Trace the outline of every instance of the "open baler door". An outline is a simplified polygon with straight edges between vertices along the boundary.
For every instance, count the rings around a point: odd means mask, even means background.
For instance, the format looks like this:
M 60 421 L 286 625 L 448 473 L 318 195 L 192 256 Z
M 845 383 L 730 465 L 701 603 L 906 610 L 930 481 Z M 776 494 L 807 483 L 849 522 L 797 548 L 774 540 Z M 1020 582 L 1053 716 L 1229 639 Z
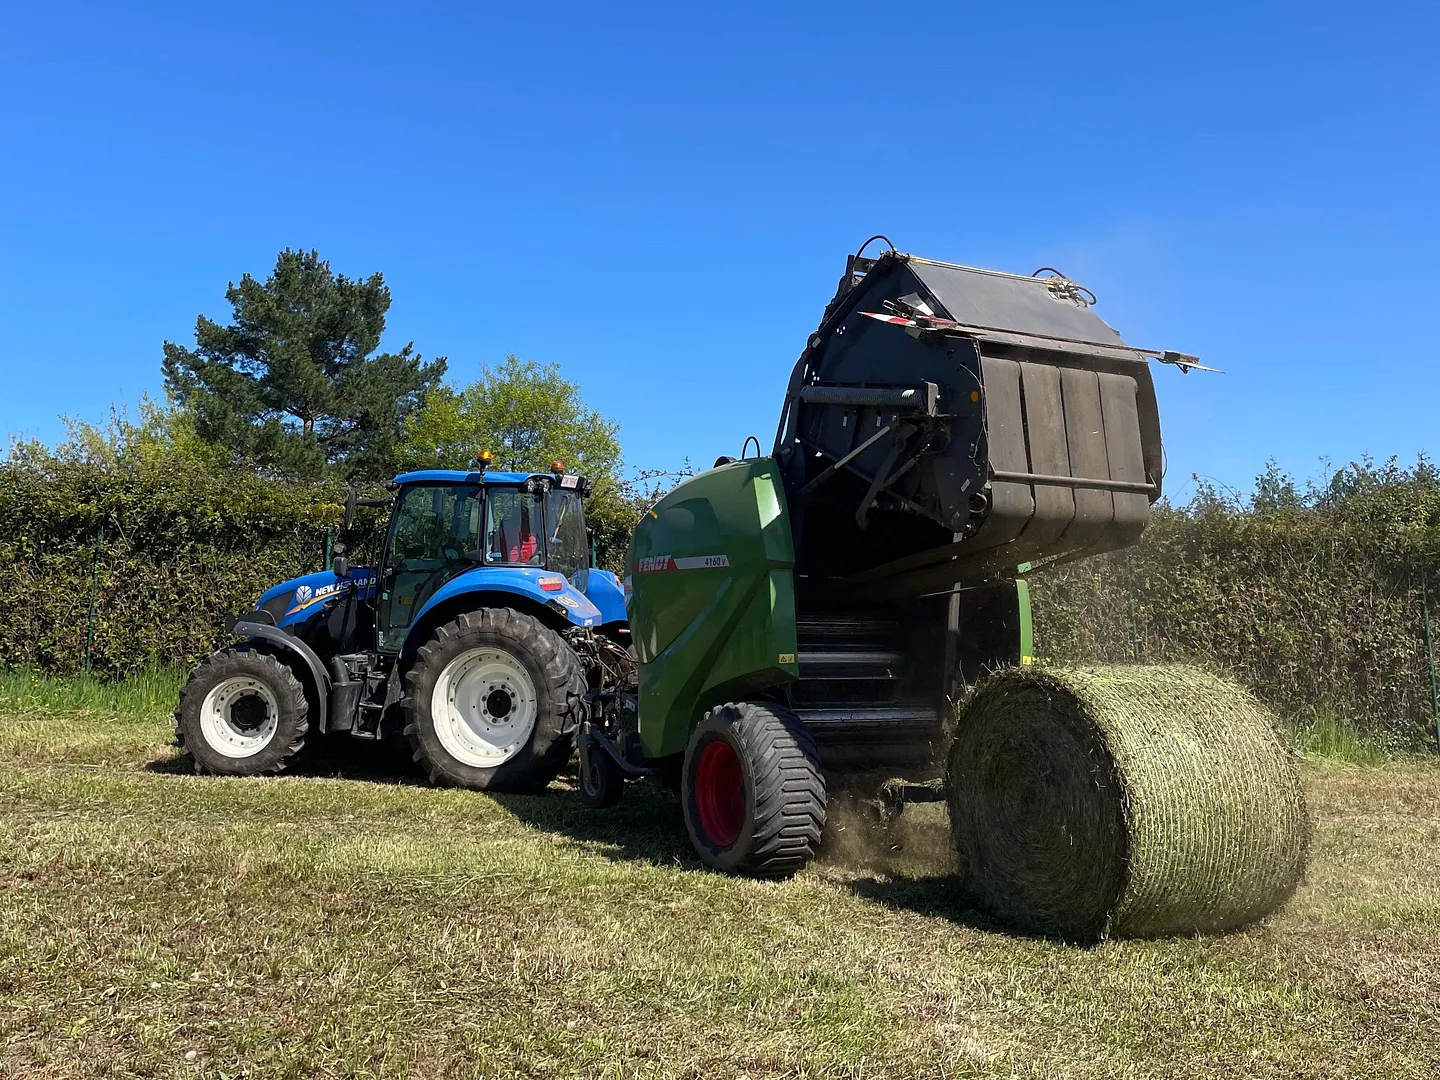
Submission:
M 797 572 L 813 582 L 843 583 L 859 600 L 916 597 L 1014 575 L 1017 565 L 1073 558 L 1121 548 L 1137 541 L 1160 490 L 1162 468 L 1158 413 L 1147 357 L 1160 355 L 1131 347 L 1092 311 L 1093 295 L 1063 277 L 1025 277 L 946 264 L 889 252 L 873 260 L 855 258 L 792 374 L 776 446 L 798 539 Z

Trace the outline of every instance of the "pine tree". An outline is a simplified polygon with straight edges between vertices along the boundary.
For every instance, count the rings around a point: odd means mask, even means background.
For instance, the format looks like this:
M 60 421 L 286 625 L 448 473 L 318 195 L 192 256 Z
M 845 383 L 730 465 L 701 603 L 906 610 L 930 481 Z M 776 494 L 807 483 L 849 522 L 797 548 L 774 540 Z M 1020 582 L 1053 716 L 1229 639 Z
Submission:
M 295 478 L 315 478 L 329 471 L 362 480 L 386 477 L 408 416 L 439 383 L 447 367 L 443 357 L 425 363 L 410 342 L 397 352 L 377 353 L 392 297 L 380 273 L 356 280 L 335 274 L 317 252 L 284 250 L 278 257 L 273 273 L 263 283 L 247 274 L 225 294 L 233 310 L 233 323 L 223 326 L 203 316 L 197 318 L 194 350 L 165 341 L 163 368 L 168 391 L 192 414 L 198 435 L 268 473 Z

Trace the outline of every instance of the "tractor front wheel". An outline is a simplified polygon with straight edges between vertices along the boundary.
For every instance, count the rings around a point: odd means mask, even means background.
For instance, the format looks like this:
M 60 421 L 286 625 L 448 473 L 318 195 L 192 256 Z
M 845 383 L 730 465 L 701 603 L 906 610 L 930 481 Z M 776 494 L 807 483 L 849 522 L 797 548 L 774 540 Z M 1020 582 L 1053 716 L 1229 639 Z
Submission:
M 707 865 L 723 871 L 762 877 L 782 877 L 794 874 L 813 857 L 823 831 L 826 809 L 825 786 L 813 740 L 798 717 L 789 709 L 775 704 L 749 702 L 723 705 L 708 712 L 694 731 L 685 755 L 682 777 L 682 801 L 687 829 L 696 851 Z
M 182 690 L 175 713 L 178 742 L 191 755 L 196 771 L 222 775 L 244 776 L 278 772 L 302 746 L 308 725 L 308 704 L 303 687 L 289 667 L 276 657 L 239 646 L 218 651 L 201 663 Z
M 506 607 L 469 612 L 440 627 L 420 651 L 406 678 L 406 732 L 417 760 L 433 783 L 500 792 L 535 792 L 549 785 L 570 757 L 575 730 L 582 715 L 585 681 L 578 656 L 558 634 L 533 617 Z

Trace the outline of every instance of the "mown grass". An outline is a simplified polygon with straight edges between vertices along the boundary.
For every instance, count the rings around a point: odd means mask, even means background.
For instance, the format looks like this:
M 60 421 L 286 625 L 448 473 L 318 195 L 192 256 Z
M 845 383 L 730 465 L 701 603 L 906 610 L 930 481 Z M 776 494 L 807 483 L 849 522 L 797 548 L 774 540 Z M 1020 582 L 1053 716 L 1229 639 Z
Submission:
M 139 693 L 130 712 L 58 690 L 17 691 L 0 681 L 0 1076 L 849 1076 L 1435 1076 L 1440 1060 L 1440 767 L 1416 760 L 1371 768 L 1321 761 L 1304 769 L 1317 827 L 1310 876 L 1286 911 L 1260 926 L 1225 938 L 1111 942 L 1087 950 L 1005 935 L 959 903 L 944 859 L 944 818 L 938 806 L 911 807 L 898 831 L 881 834 L 845 813 L 824 861 L 788 883 L 741 881 L 703 872 L 690 854 L 673 797 L 641 786 L 613 811 L 587 814 L 564 784 L 541 798 L 499 798 L 423 787 L 379 747 L 347 744 L 304 776 L 240 782 L 189 775 L 170 745 L 169 701 Z

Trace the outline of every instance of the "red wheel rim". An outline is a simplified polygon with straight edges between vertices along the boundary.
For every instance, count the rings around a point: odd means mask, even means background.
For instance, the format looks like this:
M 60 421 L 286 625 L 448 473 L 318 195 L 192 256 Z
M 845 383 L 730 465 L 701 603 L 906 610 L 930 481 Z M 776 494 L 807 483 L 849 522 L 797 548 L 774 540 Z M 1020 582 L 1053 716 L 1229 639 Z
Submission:
M 744 772 L 740 761 L 731 745 L 717 739 L 704 747 L 697 764 L 695 778 L 695 802 L 701 828 L 709 842 L 720 848 L 728 848 L 736 842 L 744 825 L 745 815 Z

